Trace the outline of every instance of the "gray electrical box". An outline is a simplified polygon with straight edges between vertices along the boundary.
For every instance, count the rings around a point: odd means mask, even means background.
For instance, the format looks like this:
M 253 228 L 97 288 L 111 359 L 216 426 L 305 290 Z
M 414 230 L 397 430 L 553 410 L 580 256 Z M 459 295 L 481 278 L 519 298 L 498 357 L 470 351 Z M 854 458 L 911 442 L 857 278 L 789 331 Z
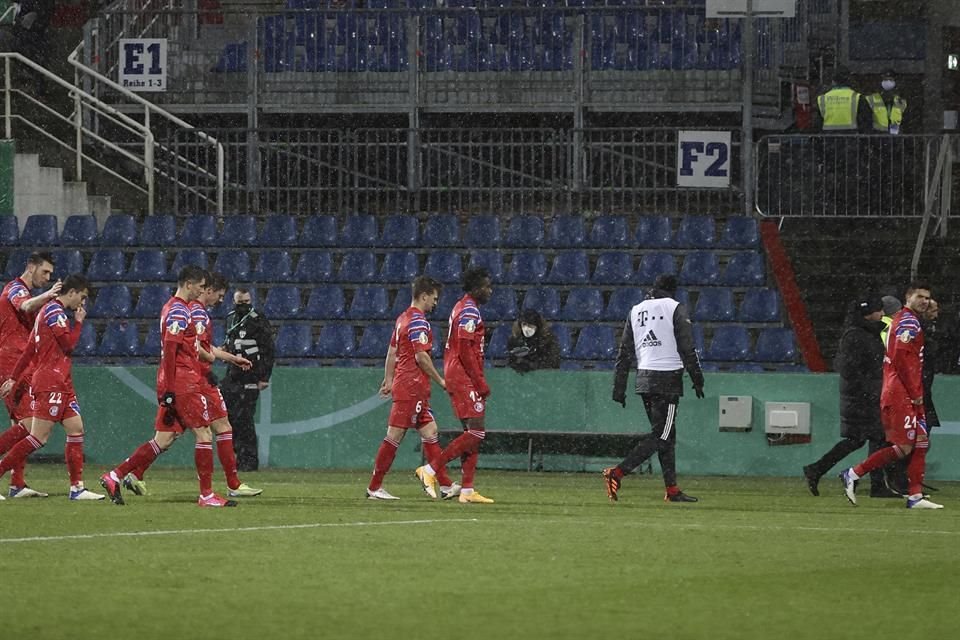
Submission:
M 802 402 L 781 403 L 769 402 L 765 404 L 765 431 L 769 434 L 810 434 L 810 403 Z
M 719 396 L 719 430 L 741 432 L 750 431 L 752 427 L 752 396 Z

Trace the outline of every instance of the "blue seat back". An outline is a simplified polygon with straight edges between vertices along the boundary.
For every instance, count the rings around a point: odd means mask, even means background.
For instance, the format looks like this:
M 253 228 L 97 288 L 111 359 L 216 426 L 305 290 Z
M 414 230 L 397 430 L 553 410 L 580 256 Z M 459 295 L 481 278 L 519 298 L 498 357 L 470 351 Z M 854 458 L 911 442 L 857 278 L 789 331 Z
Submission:
M 775 289 L 754 288 L 747 290 L 741 303 L 739 311 L 739 320 L 743 322 L 777 322 L 781 320 L 779 295 Z
M 517 312 L 516 293 L 514 289 L 509 287 L 494 287 L 494 292 L 489 302 L 480 308 L 481 317 L 486 321 L 511 320 L 517 318 Z
M 614 329 L 608 326 L 591 324 L 581 328 L 572 354 L 572 358 L 583 360 L 606 360 L 612 358 L 616 350 L 616 343 Z
M 546 239 L 546 245 L 551 247 L 564 248 L 578 248 L 584 246 L 585 242 L 585 228 L 583 218 L 579 215 L 561 215 L 556 217 L 548 229 Z
M 8 254 L 4 275 L 7 281 L 11 280 L 23 274 L 25 270 L 27 261 L 32 251 L 31 249 L 15 249 Z
M 499 360 L 507 358 L 507 345 L 512 329 L 512 323 L 501 323 L 494 328 L 489 337 L 485 351 L 485 356 L 488 360 L 493 359 Z
M 87 273 L 87 277 L 93 281 L 113 281 L 122 280 L 126 273 L 125 259 L 122 250 L 118 249 L 99 249 L 93 255 Z
M 447 214 L 433 215 L 428 218 L 424 226 L 423 235 L 423 245 L 427 247 L 452 247 L 461 245 L 459 222 L 455 215 Z
M 645 253 L 641 260 L 635 276 L 635 283 L 642 285 L 652 285 L 657 276 L 663 274 L 670 274 L 675 275 L 677 272 L 676 260 L 672 254 L 659 252 Z
M 321 247 L 325 248 L 336 247 L 338 243 L 338 234 L 336 218 L 331 215 L 315 215 L 307 218 L 304 224 L 299 240 L 299 245 L 303 247 Z
M 296 220 L 293 216 L 276 214 L 266 218 L 258 236 L 256 241 L 256 245 L 262 247 L 291 247 L 297 245 L 297 229 Z
M 212 247 L 218 245 L 218 237 L 216 221 L 214 216 L 206 214 L 188 216 L 183 220 L 177 242 L 180 247 Z
M 376 259 L 374 253 L 367 251 L 352 251 L 344 254 L 338 274 L 338 280 L 342 282 L 370 282 L 376 280 Z
M 347 358 L 352 356 L 356 347 L 356 340 L 353 326 L 345 323 L 329 323 L 321 328 L 314 350 L 314 356 L 322 358 Z
M 100 344 L 96 354 L 102 357 L 132 357 L 137 356 L 140 350 L 140 345 L 137 324 L 121 319 L 109 321 L 106 327 Z
M 633 257 L 631 253 L 623 252 L 603 252 L 597 259 L 592 279 L 594 284 L 627 284 L 632 282 L 634 278 Z
M 171 288 L 165 285 L 157 284 L 153 284 L 143 287 L 140 292 L 135 306 L 133 310 L 133 316 L 139 318 L 159 318 L 163 306 L 172 294 Z
M 163 280 L 167 277 L 166 256 L 162 250 L 158 249 L 138 249 L 132 258 L 130 268 L 126 277 L 130 281 L 145 282 Z
M 107 285 L 97 289 L 93 304 L 89 306 L 89 315 L 93 318 L 125 318 L 130 315 L 131 305 L 131 295 L 127 285 Z
M 537 311 L 545 320 L 553 320 L 559 317 L 560 311 L 560 303 L 558 291 L 554 288 L 531 288 L 526 291 L 522 306 L 523 309 L 532 309 Z
M 105 221 L 100 240 L 103 246 L 112 247 L 129 247 L 136 244 L 137 236 L 137 226 L 135 218 L 129 214 L 118 213 L 110 215 Z
M 335 285 L 316 286 L 310 293 L 303 316 L 309 319 L 330 319 L 343 318 L 345 311 L 345 297 L 342 287 Z
M 604 306 L 602 294 L 598 289 L 584 287 L 573 289 L 569 292 L 561 313 L 561 319 L 569 321 L 596 321 L 601 317 Z
M 416 247 L 419 243 L 419 227 L 417 218 L 409 215 L 393 215 L 386 218 L 381 237 L 381 246 L 388 247 Z
M 589 278 L 589 265 L 586 253 L 582 251 L 571 251 L 555 255 L 550 272 L 544 282 L 559 284 L 577 284 L 586 283 Z
M 517 252 L 512 258 L 506 276 L 506 282 L 516 284 L 537 284 L 541 282 L 546 278 L 547 268 L 546 257 L 541 252 Z
M 362 247 L 366 248 L 375 246 L 378 237 L 376 220 L 374 216 L 369 214 L 355 214 L 346 216 L 339 238 L 339 245 L 342 247 Z
M 333 259 L 331 253 L 324 251 L 305 251 L 300 253 L 296 269 L 293 274 L 292 279 L 297 282 L 316 283 L 330 282 L 333 278 Z
M 462 272 L 461 256 L 457 253 L 448 251 L 436 251 L 428 255 L 424 268 L 424 274 L 433 278 L 444 284 L 457 283 L 461 280 Z
M 664 216 L 642 215 L 639 219 L 635 234 L 635 242 L 637 246 L 645 248 L 666 248 L 671 246 L 672 234 L 672 227 L 670 219 Z
M 53 215 L 44 214 L 30 215 L 24 225 L 20 240 L 21 246 L 47 249 L 56 245 L 58 241 L 58 234 L 57 217 Z
M 173 216 L 169 215 L 153 215 L 145 218 L 140 228 L 139 243 L 142 246 L 159 246 L 165 248 L 169 248 L 176 245 L 176 222 Z
M 179 251 L 175 257 L 170 270 L 170 274 L 173 279 L 177 278 L 180 271 L 184 266 L 196 266 L 204 269 L 208 269 L 208 260 L 207 253 L 201 249 L 184 249 Z
M 380 359 L 384 357 L 390 344 L 393 325 L 380 323 L 382 324 L 370 324 L 365 327 L 361 336 L 358 347 L 354 353 L 354 357 L 371 358 L 376 358 Z
M 62 279 L 71 274 L 80 274 L 84 273 L 84 264 L 82 255 L 78 249 L 61 249 L 53 252 L 52 256 L 54 260 L 54 271 L 51 280 Z
M 225 219 L 222 231 L 220 234 L 218 245 L 225 247 L 247 247 L 254 246 L 257 242 L 257 226 L 255 217 L 251 215 L 234 215 Z
M 512 218 L 504 242 L 504 246 L 519 248 L 535 248 L 543 246 L 545 233 L 543 220 L 538 216 L 517 216 Z
M 713 216 L 685 216 L 680 223 L 673 243 L 675 247 L 694 248 L 712 248 L 715 242 L 715 224 Z
M 97 349 L 97 342 L 96 329 L 93 322 L 85 322 L 82 327 L 78 341 L 72 353 L 73 357 L 88 357 L 96 355 Z
M 85 247 L 94 246 L 98 244 L 98 234 L 96 218 L 92 215 L 73 215 L 68 217 L 64 224 L 63 230 L 60 236 L 60 245 L 66 247 L 76 246 Z
M 296 318 L 300 316 L 301 304 L 300 288 L 293 285 L 277 285 L 269 288 L 267 294 L 263 310 L 264 314 L 269 318 L 286 319 Z
M 758 252 L 748 251 L 734 254 L 728 262 L 719 283 L 728 286 L 739 286 L 756 287 L 763 286 L 765 282 L 765 267 L 763 255 Z
M 0 218 L 0 246 L 7 247 L 19 246 L 20 240 L 19 226 L 17 217 L 13 215 L 2 215 Z
M 567 325 L 554 323 L 550 328 L 557 340 L 560 352 L 561 358 L 569 358 L 572 351 L 573 342 L 570 330 Z
M 292 270 L 292 258 L 289 252 L 284 249 L 269 249 L 261 252 L 258 258 L 257 263 L 252 275 L 253 280 L 259 282 L 285 282 L 291 280 Z
M 769 328 L 761 330 L 758 336 L 755 350 L 754 359 L 761 362 L 793 362 L 797 356 L 793 330 L 788 328 Z
M 752 248 L 759 246 L 759 236 L 758 225 L 756 219 L 744 216 L 737 216 L 728 218 L 723 230 L 719 245 L 725 248 Z
M 445 322 L 448 320 L 453 308 L 458 301 L 465 294 L 457 287 L 445 287 L 441 292 L 436 308 L 430 317 Z
M 311 329 L 309 325 L 301 324 L 285 324 L 279 328 L 276 340 L 276 353 L 278 357 L 287 358 L 296 358 L 309 356 L 312 350 L 312 342 Z
M 704 355 L 706 360 L 715 361 L 745 361 L 750 359 L 751 352 L 750 337 L 745 327 L 727 325 L 714 328 L 712 339 Z
M 467 247 L 497 247 L 501 245 L 501 236 L 499 220 L 496 216 L 484 215 L 474 215 L 468 219 L 465 229 L 464 236 L 464 240 Z
M 619 216 L 606 215 L 597 217 L 594 221 L 590 233 L 590 244 L 595 247 L 624 248 L 630 246 L 630 241 L 627 221 L 625 217 Z
M 352 319 L 361 319 L 384 320 L 389 319 L 390 311 L 387 290 L 379 286 L 367 286 L 356 289 L 347 316 Z
M 700 291 L 696 306 L 692 314 L 692 320 L 699 322 L 732 322 L 735 318 L 734 298 L 732 290 L 724 288 L 709 288 Z
M 468 264 L 468 269 L 482 267 L 487 269 L 493 283 L 498 283 L 503 281 L 503 261 L 502 256 L 499 250 L 491 249 L 493 250 L 479 250 L 471 252 Z
M 717 284 L 720 270 L 717 254 L 711 251 L 696 251 L 686 255 L 678 279 L 680 284 L 707 286 Z
M 247 282 L 250 278 L 250 261 L 248 252 L 243 249 L 224 249 L 219 252 L 213 266 L 213 271 L 220 273 L 226 277 L 230 282 Z
M 611 293 L 610 297 L 603 315 L 604 319 L 610 321 L 626 321 L 629 313 L 632 308 L 644 300 L 645 296 L 643 289 L 637 287 L 615 288 Z
M 407 251 L 393 252 L 386 254 L 381 268 L 379 280 L 386 283 L 410 283 L 419 273 L 419 267 L 417 257 L 413 252 Z

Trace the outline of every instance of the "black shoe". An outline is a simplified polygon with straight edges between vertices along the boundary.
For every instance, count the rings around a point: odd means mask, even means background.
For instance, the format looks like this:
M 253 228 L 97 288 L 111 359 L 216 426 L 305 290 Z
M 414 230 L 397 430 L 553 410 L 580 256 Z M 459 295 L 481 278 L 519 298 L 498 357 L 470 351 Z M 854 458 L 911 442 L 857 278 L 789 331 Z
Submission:
M 871 498 L 902 498 L 901 495 L 891 490 L 884 486 L 871 490 L 870 495 Z
M 681 502 L 694 503 L 699 501 L 698 498 L 688 495 L 681 491 L 673 495 L 665 494 L 664 501 L 669 502 Z
M 937 492 L 940 490 L 937 488 L 929 485 L 925 483 L 922 483 L 922 488 L 928 491 L 933 492 Z
M 814 472 L 811 465 L 807 465 L 803 467 L 803 474 L 806 480 L 807 486 L 810 492 L 814 496 L 819 496 L 818 482 L 821 476 Z

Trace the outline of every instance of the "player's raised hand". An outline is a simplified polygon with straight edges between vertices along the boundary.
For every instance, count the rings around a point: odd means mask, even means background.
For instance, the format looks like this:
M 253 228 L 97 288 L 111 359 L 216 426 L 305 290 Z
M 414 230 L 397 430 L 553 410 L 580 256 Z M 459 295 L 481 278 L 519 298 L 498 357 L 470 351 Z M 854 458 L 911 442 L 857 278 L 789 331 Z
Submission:
M 75 310 L 74 315 L 75 321 L 78 323 L 82 323 L 87 315 L 87 311 L 85 305 L 81 305 Z
M 9 394 L 13 387 L 16 382 L 12 379 L 6 379 L 0 387 L 0 398 L 6 398 Z
M 61 291 L 62 287 L 62 282 L 59 278 L 44 295 L 49 299 L 56 297 Z

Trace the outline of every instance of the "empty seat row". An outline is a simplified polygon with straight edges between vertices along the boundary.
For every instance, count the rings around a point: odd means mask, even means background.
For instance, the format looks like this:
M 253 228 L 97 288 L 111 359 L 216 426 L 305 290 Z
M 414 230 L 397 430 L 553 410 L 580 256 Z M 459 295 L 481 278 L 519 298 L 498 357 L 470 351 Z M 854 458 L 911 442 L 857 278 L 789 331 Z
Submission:
M 151 322 L 141 342 L 141 330 L 138 322 L 121 319 L 115 319 L 108 322 L 103 328 L 102 335 L 98 341 L 95 324 L 91 322 L 84 323 L 78 343 L 72 354 L 78 357 L 149 358 L 159 357 L 161 346 L 159 323 Z M 214 344 L 222 344 L 224 339 L 224 326 L 212 323 Z

